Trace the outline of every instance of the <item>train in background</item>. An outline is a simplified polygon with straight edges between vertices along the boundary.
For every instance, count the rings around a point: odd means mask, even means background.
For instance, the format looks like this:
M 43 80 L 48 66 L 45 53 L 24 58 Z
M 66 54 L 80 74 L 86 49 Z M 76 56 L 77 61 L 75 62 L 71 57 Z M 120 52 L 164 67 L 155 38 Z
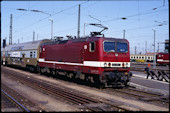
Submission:
M 156 64 L 162 66 L 169 65 L 169 40 L 165 40 L 165 48 L 164 52 L 160 52 L 156 53 Z M 154 54 L 152 53 L 149 53 L 145 54 L 131 54 L 130 57 L 130 61 L 133 62 L 138 62 L 142 63 L 149 62 L 153 62 L 155 58 Z
M 156 57 L 157 61 L 156 59 L 157 62 L 157 65 L 169 65 L 170 62 L 168 61 L 170 60 L 169 57 L 169 39 L 167 40 L 165 40 L 165 48 L 164 52 L 158 53 Z
M 130 57 L 130 61 L 133 62 L 141 63 L 145 63 L 145 61 L 150 63 L 154 62 L 155 57 L 154 56 L 153 54 L 131 54 Z M 160 66 L 164 66 L 169 65 L 169 53 L 165 53 L 161 52 L 159 53 L 157 53 L 156 56 L 156 65 Z
M 131 62 L 143 62 L 144 64 L 145 60 L 147 62 L 153 62 L 155 57 L 154 56 L 153 54 L 131 54 L 130 57 Z
M 156 61 L 157 65 L 169 65 L 169 53 L 158 53 L 157 56 L 156 60 L 157 59 Z
M 67 40 L 55 39 L 57 40 L 49 40 L 47 39 L 19 44 L 11 45 L 5 47 L 3 59 L 3 65 L 10 65 L 17 66 L 29 69 L 31 71 L 37 71 L 41 73 L 49 73 L 54 76 L 63 75 L 73 79 L 81 79 L 95 84 L 103 87 L 119 85 L 123 86 L 127 86 L 129 82 L 132 75 L 130 71 L 130 56 L 129 43 L 127 39 L 107 38 L 99 33 L 94 32 L 89 36 L 75 39 L 71 38 Z

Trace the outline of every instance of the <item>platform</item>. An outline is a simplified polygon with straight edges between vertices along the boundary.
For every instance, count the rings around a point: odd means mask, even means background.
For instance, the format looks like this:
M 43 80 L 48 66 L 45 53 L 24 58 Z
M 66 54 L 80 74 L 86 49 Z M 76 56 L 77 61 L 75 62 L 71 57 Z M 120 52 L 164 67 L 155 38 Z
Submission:
M 152 90 L 153 92 L 157 92 L 165 95 L 169 95 L 169 82 L 154 80 L 149 77 L 147 80 L 146 76 L 148 76 L 143 72 L 141 72 L 131 71 L 133 75 L 132 74 L 132 78 L 130 84 L 132 86 L 134 86 L 140 88 L 146 89 L 148 90 Z

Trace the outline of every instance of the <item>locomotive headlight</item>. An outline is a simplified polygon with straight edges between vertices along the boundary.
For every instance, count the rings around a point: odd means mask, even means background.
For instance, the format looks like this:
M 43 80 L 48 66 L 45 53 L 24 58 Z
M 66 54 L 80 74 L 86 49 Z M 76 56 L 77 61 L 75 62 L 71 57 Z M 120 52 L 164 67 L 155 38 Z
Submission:
M 126 67 L 128 67 L 128 63 L 126 63 Z
M 104 67 L 107 67 L 107 63 L 104 63 Z

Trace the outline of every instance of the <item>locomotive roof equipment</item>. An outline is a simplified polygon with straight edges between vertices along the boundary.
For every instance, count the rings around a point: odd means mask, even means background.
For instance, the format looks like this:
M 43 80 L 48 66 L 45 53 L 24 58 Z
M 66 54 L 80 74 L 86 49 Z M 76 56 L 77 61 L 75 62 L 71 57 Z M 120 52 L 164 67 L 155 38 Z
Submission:
M 104 34 L 101 34 L 101 32 L 105 31 L 103 30 L 108 30 L 108 27 L 106 27 L 101 24 L 90 23 L 89 25 L 91 25 L 102 28 L 104 29 L 99 32 L 93 32 L 89 33 L 92 35 L 90 36 L 103 35 L 104 38 Z

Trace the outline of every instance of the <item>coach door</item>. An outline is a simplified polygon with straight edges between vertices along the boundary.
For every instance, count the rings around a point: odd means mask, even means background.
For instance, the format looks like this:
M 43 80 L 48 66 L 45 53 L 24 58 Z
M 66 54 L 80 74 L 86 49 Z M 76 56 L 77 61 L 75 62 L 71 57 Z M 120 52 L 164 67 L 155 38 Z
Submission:
M 25 54 L 22 54 L 21 66 L 24 67 L 25 67 Z

